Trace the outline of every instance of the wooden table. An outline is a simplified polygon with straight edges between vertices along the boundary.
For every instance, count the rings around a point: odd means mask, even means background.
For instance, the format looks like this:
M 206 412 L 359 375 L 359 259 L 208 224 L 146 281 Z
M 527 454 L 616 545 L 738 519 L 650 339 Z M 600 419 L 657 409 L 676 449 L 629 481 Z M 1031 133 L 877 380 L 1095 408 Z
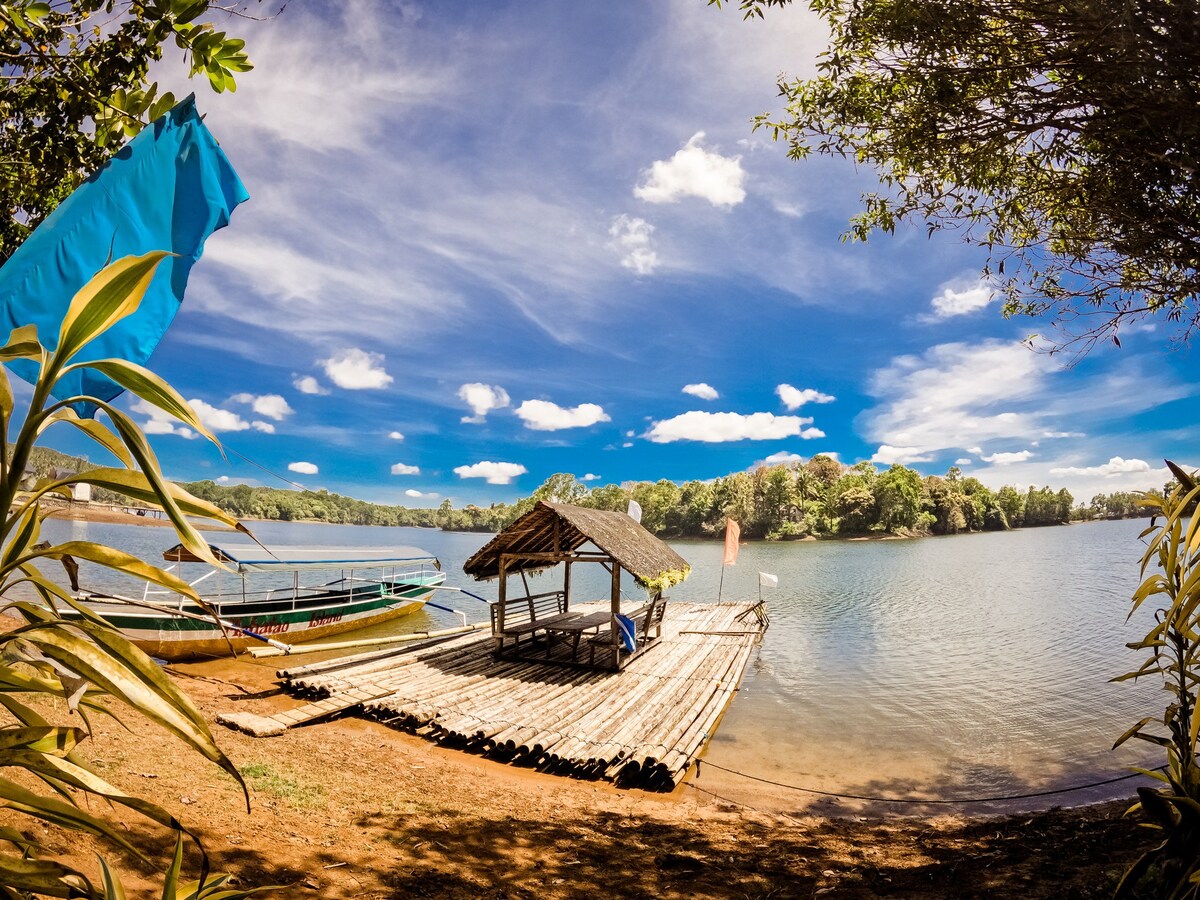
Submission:
M 547 647 L 546 654 L 548 659 L 557 634 L 568 636 L 572 639 L 572 660 L 577 657 L 581 637 L 584 633 L 593 631 L 598 633 L 601 628 L 609 625 L 612 619 L 612 613 L 608 611 L 585 614 L 577 614 L 565 619 L 558 619 L 545 625 L 547 636 Z

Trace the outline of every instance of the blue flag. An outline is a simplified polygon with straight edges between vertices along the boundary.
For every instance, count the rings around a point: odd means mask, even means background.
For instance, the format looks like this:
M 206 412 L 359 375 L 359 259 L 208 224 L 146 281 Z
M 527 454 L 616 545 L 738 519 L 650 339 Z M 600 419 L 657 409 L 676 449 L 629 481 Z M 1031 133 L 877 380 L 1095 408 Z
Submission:
M 211 232 L 228 224 L 233 209 L 249 196 L 233 167 L 196 112 L 192 95 L 138 134 L 51 213 L 0 268 L 0 342 L 14 328 L 35 323 L 41 344 L 54 350 L 63 317 L 75 293 L 111 260 L 165 249 L 177 254 L 162 261 L 136 313 L 122 320 L 90 344 L 75 361 L 115 357 L 145 365 L 179 309 L 190 272 Z M 92 369 L 80 369 L 65 376 L 54 391 L 59 398 L 83 394 L 107 401 L 123 392 L 119 385 Z M 27 359 L 7 363 L 21 379 L 36 381 L 38 366 Z M 76 403 L 79 415 L 94 416 L 94 404 Z

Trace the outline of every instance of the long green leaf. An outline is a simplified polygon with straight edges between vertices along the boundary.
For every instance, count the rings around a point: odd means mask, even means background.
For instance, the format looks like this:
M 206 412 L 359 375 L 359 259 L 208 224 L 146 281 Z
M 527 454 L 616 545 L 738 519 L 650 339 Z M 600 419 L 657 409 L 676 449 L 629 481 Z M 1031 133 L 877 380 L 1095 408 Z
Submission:
M 23 814 L 70 829 L 84 831 L 109 840 L 135 855 L 141 854 L 114 826 L 68 802 L 34 793 L 7 779 L 0 778 L 0 804 Z
M 39 556 L 56 559 L 66 556 L 87 560 L 161 586 L 198 602 L 200 598 L 194 589 L 187 582 L 172 574 L 147 563 L 134 555 L 100 544 L 83 541 L 70 541 L 65 543 L 32 552 L 26 559 Z
M 99 864 L 101 869 L 104 894 L 104 900 L 126 900 L 126 894 L 123 886 L 103 858 L 98 856 Z
M 132 468 L 133 462 L 128 450 L 118 437 L 100 422 L 94 419 L 82 419 L 71 407 L 60 407 L 42 421 L 39 427 L 39 434 L 51 425 L 60 422 L 66 422 L 83 432 L 111 453 L 126 467 Z
M 86 877 L 77 870 L 53 861 L 23 858 L 0 854 L 0 882 L 11 888 L 43 896 L 67 898 L 91 896 L 93 891 Z
M 219 447 L 220 443 L 183 397 L 165 381 L 146 368 L 125 360 L 111 358 L 75 364 L 64 369 L 64 373 L 76 368 L 91 368 L 100 372 L 136 396 L 164 411 L 207 438 Z
M 0 348 L 0 363 L 23 358 L 37 360 L 41 359 L 44 349 L 37 337 L 37 329 L 35 325 L 25 325 L 13 330 L 4 346 Z
M 156 271 L 158 265 L 169 253 L 162 251 L 154 251 L 140 256 L 128 256 L 113 262 L 100 271 L 76 293 L 62 322 L 55 354 L 57 364 L 64 365 L 89 342 L 122 319 L 136 311 Z
M 45 653 L 166 728 L 232 775 L 248 795 L 241 774 L 216 744 L 200 712 L 153 661 L 118 633 L 80 621 L 72 626 L 84 634 L 72 634 L 62 627 L 44 626 L 22 629 L 21 634 Z

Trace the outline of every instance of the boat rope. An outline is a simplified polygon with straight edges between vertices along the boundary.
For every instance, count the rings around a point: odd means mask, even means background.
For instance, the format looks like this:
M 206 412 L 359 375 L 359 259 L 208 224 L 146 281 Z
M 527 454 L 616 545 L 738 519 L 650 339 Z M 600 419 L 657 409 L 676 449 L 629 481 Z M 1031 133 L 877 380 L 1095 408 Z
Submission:
M 775 787 L 828 797 L 883 803 L 957 805 L 1010 801 L 1059 795 L 1117 783 L 1140 777 L 1148 777 L 1144 772 L 1138 771 L 1111 778 L 1064 788 L 1017 794 L 982 797 L 940 798 L 884 797 L 821 790 L 788 783 L 780 782 L 725 767 L 704 759 L 703 764 L 730 774 Z M 696 760 L 696 776 L 698 780 L 702 761 Z M 1165 771 L 1167 766 L 1163 765 L 1147 771 Z
M 262 464 L 255 461 L 246 456 L 227 443 L 222 443 L 223 447 L 244 461 L 256 467 L 278 479 L 302 491 L 309 489 L 303 485 L 293 481 L 281 475 Z

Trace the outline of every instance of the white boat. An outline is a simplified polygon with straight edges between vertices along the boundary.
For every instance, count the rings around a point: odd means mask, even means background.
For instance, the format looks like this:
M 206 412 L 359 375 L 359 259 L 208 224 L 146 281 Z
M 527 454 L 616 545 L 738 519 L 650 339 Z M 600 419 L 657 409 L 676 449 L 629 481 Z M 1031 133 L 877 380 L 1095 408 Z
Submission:
M 248 647 L 313 640 L 385 622 L 422 608 L 445 579 L 438 560 L 426 551 L 406 546 L 382 550 L 349 550 L 342 548 L 288 548 L 272 551 L 252 546 L 223 549 L 209 545 L 215 556 L 232 570 L 232 574 L 202 562 L 180 544 L 163 553 L 170 570 L 183 577 L 187 565 L 201 565 L 208 571 L 189 582 L 211 608 L 207 610 L 177 593 L 147 587 L 140 600 L 96 592 L 80 592 L 80 599 L 150 655 L 169 661 L 228 655 Z M 61 610 L 65 618 L 79 613 Z

